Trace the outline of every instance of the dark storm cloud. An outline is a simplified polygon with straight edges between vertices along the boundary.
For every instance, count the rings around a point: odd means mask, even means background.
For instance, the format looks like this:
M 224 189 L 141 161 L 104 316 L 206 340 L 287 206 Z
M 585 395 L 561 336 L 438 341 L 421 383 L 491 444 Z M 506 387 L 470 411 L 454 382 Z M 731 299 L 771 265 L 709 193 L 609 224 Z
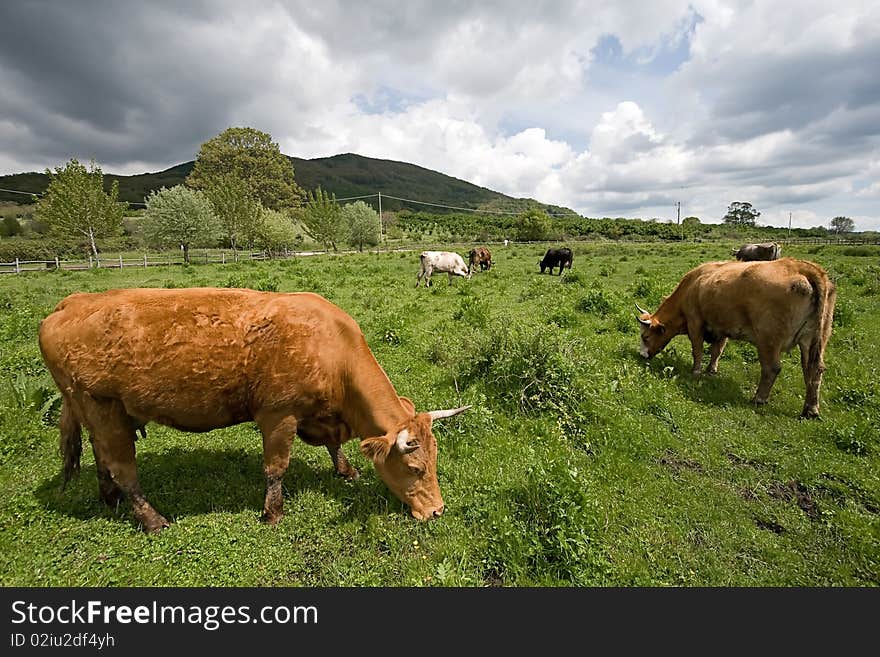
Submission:
M 199 41 L 197 26 L 209 16 L 207 3 L 162 4 L 30 2 L 0 5 L 0 89 L 0 117 L 19 129 L 3 132 L 4 149 L 31 160 L 63 161 L 74 155 L 83 159 L 92 157 L 109 165 L 138 161 L 172 164 L 194 158 L 201 141 L 226 127 L 230 109 L 247 100 L 245 72 L 233 66 L 219 71 L 214 67 L 224 62 L 217 45 Z

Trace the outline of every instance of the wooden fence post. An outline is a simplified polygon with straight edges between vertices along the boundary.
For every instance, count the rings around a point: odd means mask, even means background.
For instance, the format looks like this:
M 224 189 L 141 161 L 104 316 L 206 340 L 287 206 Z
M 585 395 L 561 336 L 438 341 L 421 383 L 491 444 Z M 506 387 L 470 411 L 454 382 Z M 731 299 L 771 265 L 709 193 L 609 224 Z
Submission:
M 224 264 L 225 266 L 225 251 L 221 251 L 221 264 Z
M 55 259 L 55 266 L 56 270 L 60 270 L 60 263 L 59 258 L 56 254 Z
M 146 270 L 148 266 L 148 262 L 146 252 L 144 255 L 144 267 Z
M 124 266 L 123 264 L 123 260 L 121 254 L 119 256 L 119 266 L 120 270 L 122 270 Z
M 20 268 L 19 259 L 20 258 L 16 257 L 15 262 L 15 270 L 16 274 L 19 274 L 20 272 Z
M 93 263 L 91 253 L 89 256 L 89 269 L 91 269 L 93 267 Z

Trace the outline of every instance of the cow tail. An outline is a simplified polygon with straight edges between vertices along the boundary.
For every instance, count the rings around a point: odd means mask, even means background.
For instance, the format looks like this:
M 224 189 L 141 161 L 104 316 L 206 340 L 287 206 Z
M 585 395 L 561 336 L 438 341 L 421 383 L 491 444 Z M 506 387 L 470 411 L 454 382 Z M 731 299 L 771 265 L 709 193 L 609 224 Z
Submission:
M 820 362 L 826 345 L 832 331 L 833 317 L 837 294 L 836 285 L 825 276 L 810 274 L 808 278 L 814 290 L 814 304 L 817 317 L 817 331 L 810 345 L 809 358 L 811 362 Z
M 59 446 L 63 461 L 64 484 L 64 488 L 71 478 L 80 471 L 80 461 L 82 450 L 81 425 L 75 415 L 69 400 L 62 400 L 60 424 L 60 437 Z

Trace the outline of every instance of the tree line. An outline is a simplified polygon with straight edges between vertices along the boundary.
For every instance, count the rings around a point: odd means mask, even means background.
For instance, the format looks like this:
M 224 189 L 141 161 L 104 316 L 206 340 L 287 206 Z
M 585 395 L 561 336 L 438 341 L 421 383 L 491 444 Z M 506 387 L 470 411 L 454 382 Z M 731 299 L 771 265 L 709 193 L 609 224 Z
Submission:
M 151 191 L 136 219 L 127 218 L 127 204 L 119 201 L 116 181 L 105 193 L 102 170 L 92 161 L 88 167 L 74 159 L 53 171 L 46 169 L 50 184 L 33 209 L 33 225 L 61 240 L 77 242 L 100 262 L 99 241 L 111 240 L 135 229 L 146 246 L 180 248 L 187 263 L 191 248 L 207 246 L 262 249 L 272 254 L 301 247 L 304 235 L 331 251 L 346 243 L 359 249 L 379 243 L 383 233 L 391 239 L 477 241 L 512 239 L 520 241 L 561 240 L 577 237 L 615 239 L 642 238 L 672 240 L 730 237 L 762 237 L 776 240 L 789 234 L 786 229 L 757 226 L 759 211 L 748 202 L 732 201 L 721 224 L 703 224 L 698 217 L 686 217 L 679 223 L 618 218 L 589 218 L 574 214 L 551 215 L 537 208 L 515 215 L 470 212 L 439 215 L 403 209 L 380 217 L 373 207 L 361 201 L 341 205 L 333 194 L 321 189 L 303 190 L 296 182 L 293 166 L 268 134 L 249 127 L 231 127 L 202 144 L 192 170 L 182 185 Z M 831 220 L 829 228 L 793 229 L 797 237 L 821 237 L 855 231 L 853 220 L 840 215 Z M 0 237 L 18 236 L 23 230 L 17 218 L 6 215 L 0 221 Z

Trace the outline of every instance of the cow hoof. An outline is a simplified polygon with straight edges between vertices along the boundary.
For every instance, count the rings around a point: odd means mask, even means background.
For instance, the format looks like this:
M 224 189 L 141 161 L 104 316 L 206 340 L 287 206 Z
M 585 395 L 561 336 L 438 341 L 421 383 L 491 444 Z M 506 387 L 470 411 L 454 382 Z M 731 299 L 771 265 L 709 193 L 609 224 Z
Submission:
M 271 514 L 264 512 L 261 517 L 261 522 L 265 524 L 271 525 L 275 525 L 283 518 L 283 513 L 273 513 Z
M 805 407 L 801 413 L 801 417 L 807 419 L 817 419 L 820 417 L 818 407 Z
M 351 468 L 350 472 L 338 473 L 348 481 L 355 481 L 359 479 L 360 475 L 359 471 L 355 468 Z
M 704 373 L 708 376 L 712 376 L 713 377 L 718 375 L 718 369 L 712 370 L 713 369 L 709 369 Z
M 697 378 L 699 378 L 700 377 L 702 373 L 701 370 L 697 369 L 696 370 L 692 370 L 692 377 Z
M 758 406 L 764 405 L 768 402 L 767 398 L 763 398 L 763 399 L 756 396 L 752 399 L 752 403 Z

